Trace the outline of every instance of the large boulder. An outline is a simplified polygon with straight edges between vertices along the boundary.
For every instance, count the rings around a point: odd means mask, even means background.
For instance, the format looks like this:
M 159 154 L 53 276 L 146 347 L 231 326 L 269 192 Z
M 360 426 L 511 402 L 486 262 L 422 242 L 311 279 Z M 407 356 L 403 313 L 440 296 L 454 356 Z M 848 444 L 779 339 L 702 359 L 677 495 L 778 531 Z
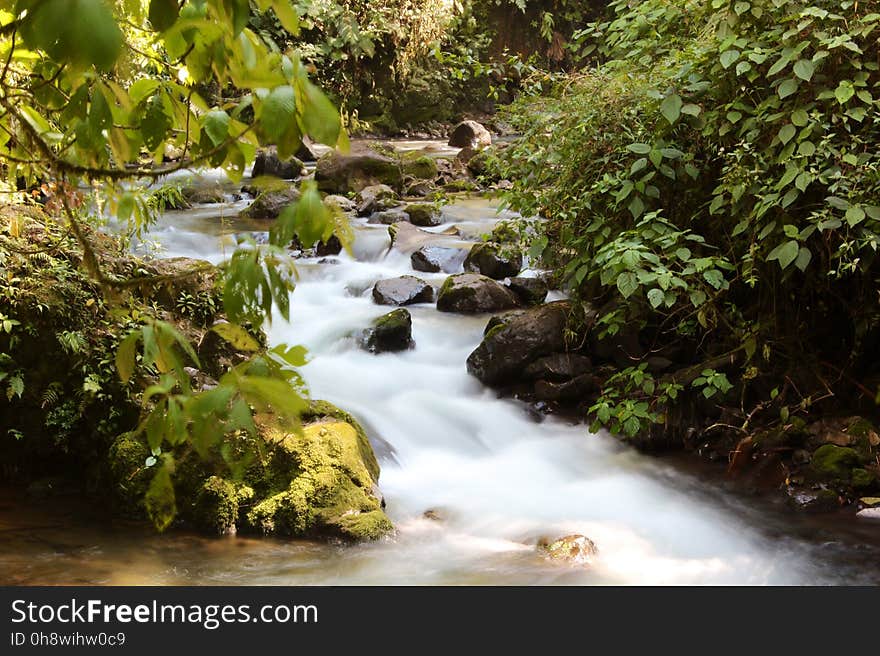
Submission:
M 285 428 L 272 418 L 258 416 L 257 424 L 267 448 L 265 462 L 248 482 L 253 491 L 246 506 L 242 503 L 237 511 L 243 529 L 278 535 L 297 536 L 328 536 L 351 540 L 370 540 L 380 538 L 394 529 L 383 510 L 382 498 L 377 492 L 379 469 L 373 450 L 362 427 L 350 416 L 328 403 L 319 401 L 313 403 L 303 417 L 303 428 L 299 431 Z
M 327 193 L 344 194 L 360 191 L 372 185 L 385 184 L 395 189 L 400 189 L 404 180 L 399 161 L 395 157 L 368 149 L 364 149 L 345 155 L 334 150 L 320 158 L 317 162 L 315 176 L 319 189 Z
M 476 272 L 494 279 L 498 280 L 517 275 L 522 267 L 522 257 L 520 253 L 511 248 L 488 242 L 482 242 L 473 246 L 464 262 L 464 267 L 466 271 Z
M 414 347 L 414 342 L 412 338 L 412 319 L 409 311 L 402 309 L 397 309 L 374 320 L 369 328 L 362 333 L 359 343 L 362 347 L 372 353 L 395 352 L 407 350 Z
M 261 219 L 276 219 L 287 206 L 300 198 L 300 191 L 294 187 L 289 188 L 278 190 L 268 190 L 259 192 L 252 204 L 240 213 L 241 215 L 248 218 Z
M 389 209 L 397 205 L 397 194 L 390 186 L 383 184 L 371 185 L 359 191 L 357 195 L 357 208 L 359 216 L 369 216 L 373 213 Z
M 378 281 L 371 292 L 376 303 L 383 305 L 393 305 L 402 306 L 417 303 L 431 303 L 434 299 L 434 289 L 424 281 L 414 276 L 404 276 L 397 278 Z
M 460 272 L 467 253 L 465 249 L 436 246 L 423 246 L 411 255 L 411 265 L 415 270 L 425 272 L 435 272 L 456 273 Z
M 500 311 L 517 307 L 518 303 L 516 297 L 510 290 L 488 277 L 472 273 L 463 273 L 450 276 L 444 283 L 439 293 L 437 305 L 438 310 L 446 312 L 453 312 L 469 314 Z
M 499 385 L 512 382 L 520 378 L 528 366 L 544 356 L 565 351 L 565 330 L 571 305 L 564 300 L 533 308 L 511 319 L 508 323 L 499 325 L 488 333 L 482 342 L 468 358 L 467 363 L 468 372 L 487 385 Z
M 270 146 L 257 152 L 252 172 L 252 177 L 268 176 L 291 180 L 297 178 L 302 174 L 303 168 L 303 162 L 296 157 L 291 157 L 285 160 L 281 160 L 275 146 Z
M 488 147 L 492 142 L 492 137 L 488 130 L 478 122 L 470 120 L 466 120 L 458 124 L 452 131 L 448 144 L 453 147 L 478 149 Z

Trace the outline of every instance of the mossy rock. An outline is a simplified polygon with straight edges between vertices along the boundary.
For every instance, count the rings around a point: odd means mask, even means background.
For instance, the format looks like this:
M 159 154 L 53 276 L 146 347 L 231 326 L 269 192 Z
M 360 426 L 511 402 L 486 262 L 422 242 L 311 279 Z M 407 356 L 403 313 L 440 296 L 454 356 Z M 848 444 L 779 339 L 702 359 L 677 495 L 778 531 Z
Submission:
M 301 431 L 285 430 L 270 419 L 261 418 L 259 422 L 262 437 L 272 451 L 266 467 L 270 472 L 262 478 L 271 482 L 276 486 L 265 494 L 257 493 L 259 499 L 246 514 L 243 524 L 260 532 L 291 536 L 328 535 L 350 540 L 377 539 L 392 529 L 391 524 L 382 510 L 381 501 L 373 492 L 378 476 L 378 465 L 362 430 L 356 423 L 325 417 L 304 426 Z
M 401 155 L 401 168 L 405 176 L 409 176 L 416 179 L 425 180 L 432 180 L 438 176 L 438 168 L 436 160 L 433 157 L 416 152 L 412 152 Z
M 110 447 L 107 457 L 107 464 L 113 485 L 112 496 L 120 502 L 124 511 L 128 513 L 139 513 L 143 500 L 151 479 L 152 472 L 147 468 L 145 463 L 150 454 L 148 446 L 141 440 L 130 433 L 125 433 L 116 438 Z
M 850 481 L 853 469 L 858 468 L 862 461 L 857 451 L 848 447 L 842 447 L 831 444 L 827 444 L 818 448 L 812 455 L 810 466 L 814 474 L 821 479 L 836 481 Z
M 436 205 L 428 203 L 413 203 L 406 206 L 405 210 L 409 217 L 410 222 L 414 225 L 422 227 L 432 227 L 442 224 L 442 216 L 440 210 Z
M 241 502 L 251 499 L 254 493 L 251 487 L 236 484 L 217 476 L 210 476 L 200 487 L 195 496 L 191 510 L 188 514 L 194 524 L 200 529 L 212 533 L 223 534 L 235 530 L 239 515 L 239 510 Z

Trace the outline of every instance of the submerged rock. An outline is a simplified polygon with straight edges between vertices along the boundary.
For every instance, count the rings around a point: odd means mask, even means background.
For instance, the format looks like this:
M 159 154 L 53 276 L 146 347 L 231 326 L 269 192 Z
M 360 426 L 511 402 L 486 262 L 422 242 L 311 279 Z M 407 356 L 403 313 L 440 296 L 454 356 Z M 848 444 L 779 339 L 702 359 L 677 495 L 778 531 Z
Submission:
M 359 341 L 361 346 L 372 353 L 397 352 L 413 348 L 415 344 L 412 338 L 412 321 L 411 314 L 406 309 L 397 309 L 374 320 L 370 328 L 364 331 Z
M 467 254 L 465 249 L 443 247 L 439 246 L 423 246 L 411 255 L 411 265 L 415 270 L 425 272 L 435 272 L 456 273 L 461 271 Z
M 522 255 L 512 248 L 486 242 L 475 244 L 472 248 L 464 262 L 464 267 L 466 271 L 476 272 L 494 279 L 498 280 L 517 275 L 522 267 Z
M 473 273 L 463 273 L 449 276 L 441 288 L 438 296 L 437 309 L 444 312 L 453 312 L 470 314 L 488 312 L 496 312 L 517 307 L 518 303 L 516 297 L 510 290 L 488 277 Z
M 354 201 L 344 196 L 338 195 L 328 195 L 323 200 L 325 205 L 330 208 L 334 208 L 346 213 L 357 211 L 357 203 Z
M 373 289 L 372 294 L 376 303 L 384 305 L 395 305 L 402 306 L 417 303 L 431 303 L 434 299 L 434 289 L 424 281 L 414 276 L 404 276 L 397 278 L 378 281 Z
M 252 172 L 252 177 L 256 178 L 262 176 L 267 176 L 290 180 L 297 178 L 302 174 L 304 166 L 302 161 L 296 157 L 291 157 L 285 160 L 281 160 L 275 146 L 270 146 L 257 152 Z
M 592 564 L 598 555 L 598 550 L 594 542 L 585 536 L 581 535 L 570 535 L 551 541 L 545 539 L 540 541 L 538 547 L 548 560 L 564 564 L 583 566 L 588 566 Z
M 461 148 L 471 148 L 476 150 L 491 145 L 492 141 L 491 133 L 481 124 L 472 120 L 467 120 L 460 123 L 453 129 L 448 142 L 449 146 Z

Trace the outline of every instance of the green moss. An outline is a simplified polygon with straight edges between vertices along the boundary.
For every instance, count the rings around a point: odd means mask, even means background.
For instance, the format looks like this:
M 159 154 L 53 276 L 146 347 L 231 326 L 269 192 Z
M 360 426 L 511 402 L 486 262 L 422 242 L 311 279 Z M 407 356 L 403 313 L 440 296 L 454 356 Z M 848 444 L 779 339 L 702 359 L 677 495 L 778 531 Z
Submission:
M 438 167 L 435 159 L 427 155 L 421 155 L 417 153 L 406 153 L 401 158 L 401 167 L 404 175 L 408 175 L 418 179 L 427 180 L 431 180 L 437 177 L 438 173 Z
M 366 513 L 381 512 L 381 504 L 372 491 L 378 476 L 379 468 L 362 428 L 346 413 L 323 401 L 312 405 L 305 417 L 314 421 L 298 432 L 288 432 L 271 425 L 263 427 L 264 436 L 273 449 L 268 467 L 277 471 L 270 479 L 276 486 L 288 474 L 283 489 L 272 490 L 246 514 L 246 525 L 262 532 L 293 536 L 328 534 L 351 539 L 355 534 L 343 528 L 350 522 L 341 518 Z
M 340 537 L 347 540 L 360 541 L 376 540 L 393 531 L 393 526 L 383 511 L 374 510 L 369 512 L 361 513 L 352 513 L 341 516 L 334 523 L 334 527 Z
M 827 444 L 820 447 L 813 453 L 811 461 L 811 469 L 822 478 L 834 480 L 850 480 L 852 470 L 860 464 L 860 459 L 858 454 L 854 449 Z
M 877 477 L 871 472 L 863 468 L 857 468 L 852 470 L 851 475 L 851 482 L 853 487 L 863 489 L 873 487 L 877 482 Z
M 247 487 L 242 493 L 231 483 L 217 476 L 211 476 L 202 484 L 195 497 L 191 517 L 195 525 L 203 530 L 219 534 L 225 533 L 234 528 L 238 519 L 239 503 L 243 496 L 247 498 L 253 492 Z
M 150 454 L 147 445 L 130 433 L 126 433 L 116 438 L 108 452 L 107 462 L 115 489 L 115 495 L 122 501 L 123 505 L 128 511 L 132 511 L 139 507 L 143 499 L 150 481 L 150 470 L 144 465 Z

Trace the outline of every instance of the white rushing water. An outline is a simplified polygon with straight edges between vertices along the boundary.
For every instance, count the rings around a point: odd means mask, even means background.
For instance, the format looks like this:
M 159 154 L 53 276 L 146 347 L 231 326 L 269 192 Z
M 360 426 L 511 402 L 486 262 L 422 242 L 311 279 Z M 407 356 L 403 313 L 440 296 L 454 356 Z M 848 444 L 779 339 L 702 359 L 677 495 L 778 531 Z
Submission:
M 537 424 L 516 401 L 499 399 L 466 372 L 465 359 L 480 341 L 487 318 L 438 313 L 432 305 L 412 305 L 414 349 L 405 353 L 373 355 L 358 348 L 352 335 L 392 308 L 375 305 L 369 292 L 377 280 L 413 273 L 408 256 L 388 248 L 387 228 L 358 222 L 354 255 L 299 262 L 300 281 L 292 297 L 291 323 L 277 322 L 268 331 L 272 343 L 305 344 L 312 360 L 302 371 L 315 398 L 326 398 L 358 416 L 372 437 L 383 468 L 380 483 L 387 502 L 387 511 L 398 530 L 394 538 L 356 547 L 313 546 L 298 560 L 285 551 L 249 564 L 246 574 L 250 583 L 490 584 L 607 583 L 619 584 L 818 583 L 835 580 L 823 568 L 813 546 L 790 539 L 779 541 L 766 536 L 743 503 L 704 493 L 694 479 L 661 462 L 636 454 L 608 436 L 591 435 L 583 425 L 571 425 L 551 417 Z M 228 235 L 248 225 L 217 226 L 216 220 L 199 212 L 168 216 L 152 235 L 166 246 L 166 255 L 188 255 L 219 261 L 229 243 Z M 600 554 L 592 569 L 579 569 L 546 562 L 535 549 L 537 539 L 574 533 L 587 535 L 597 543 Z M 474 199 L 444 208 L 448 221 L 473 234 L 488 232 L 497 216 L 488 202 Z M 416 274 L 439 286 L 445 274 Z M 442 518 L 440 522 L 422 516 L 431 508 Z

